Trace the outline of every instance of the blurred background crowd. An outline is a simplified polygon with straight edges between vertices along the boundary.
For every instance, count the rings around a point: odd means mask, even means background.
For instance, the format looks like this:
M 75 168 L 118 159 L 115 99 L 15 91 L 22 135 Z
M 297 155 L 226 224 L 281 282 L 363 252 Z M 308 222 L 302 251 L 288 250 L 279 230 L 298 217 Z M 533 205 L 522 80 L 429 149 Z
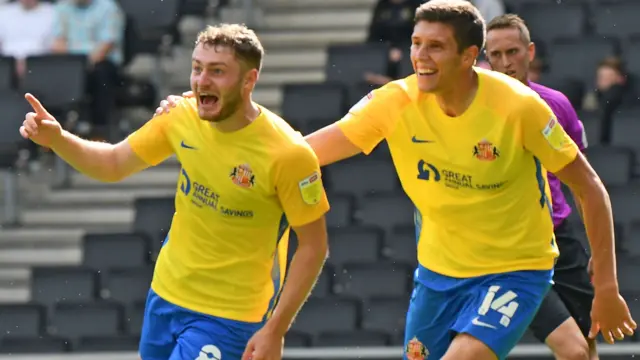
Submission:
M 18 129 L 29 109 L 22 94 L 34 93 L 68 130 L 94 140 L 118 141 L 147 121 L 162 97 L 188 90 L 192 44 L 196 35 L 207 23 L 245 22 L 255 29 L 266 47 L 267 59 L 253 99 L 278 113 L 305 134 L 339 119 L 355 102 L 372 89 L 413 73 L 408 54 L 415 10 L 420 0 L 15 0 L 0 2 L 0 169 L 4 174 L 0 236 L 0 353 L 136 350 L 144 302 L 155 257 L 170 223 L 179 164 L 173 159 L 121 184 L 98 184 L 63 167 L 50 152 L 20 139 Z M 616 222 L 621 286 L 636 317 L 640 315 L 640 283 L 632 278 L 640 269 L 635 259 L 640 255 L 640 210 L 637 154 L 640 134 L 640 27 L 637 22 L 640 0 L 472 0 L 487 20 L 510 11 L 525 19 L 538 50 L 529 79 L 565 92 L 586 127 L 590 159 L 611 193 Z M 384 143 L 368 158 L 361 157 L 324 169 L 332 208 L 329 215 L 331 258 L 313 295 L 287 339 L 287 347 L 400 345 L 413 268 L 416 264 L 412 206 L 401 190 Z M 522 342 L 536 343 L 528 334 Z M 477 65 L 488 67 L 482 56 Z

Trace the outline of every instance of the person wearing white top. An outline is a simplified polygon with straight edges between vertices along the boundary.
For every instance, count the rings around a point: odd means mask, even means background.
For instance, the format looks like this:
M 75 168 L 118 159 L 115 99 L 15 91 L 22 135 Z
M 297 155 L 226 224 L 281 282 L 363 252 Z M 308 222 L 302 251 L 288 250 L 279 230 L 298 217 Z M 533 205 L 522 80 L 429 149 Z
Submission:
M 42 3 L 38 0 L 19 0 L 19 1 L 0 5 L 0 55 L 14 57 L 16 61 L 18 75 L 21 76 L 26 70 L 25 58 L 29 56 L 44 54 L 49 52 L 52 44 L 53 25 L 55 20 L 55 12 L 53 6 L 48 3 Z M 23 26 L 26 24 L 38 24 L 35 26 Z

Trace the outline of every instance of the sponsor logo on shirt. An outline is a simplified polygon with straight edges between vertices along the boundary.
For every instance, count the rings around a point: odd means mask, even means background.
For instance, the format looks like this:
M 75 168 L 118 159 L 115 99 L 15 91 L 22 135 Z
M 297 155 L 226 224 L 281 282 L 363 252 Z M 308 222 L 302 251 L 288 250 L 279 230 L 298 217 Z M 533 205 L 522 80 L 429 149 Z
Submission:
M 447 169 L 439 169 L 434 165 L 423 160 L 419 160 L 417 167 L 418 173 L 417 177 L 419 180 L 432 181 L 438 183 L 442 183 L 447 187 L 453 189 L 492 190 L 496 190 L 502 188 L 508 181 L 504 181 L 488 184 L 475 182 L 473 176 L 469 174 L 454 171 Z
M 189 198 L 191 204 L 198 208 L 205 209 L 210 209 L 217 212 L 222 216 L 242 218 L 253 218 L 254 214 L 253 210 L 239 209 L 235 209 L 221 203 L 221 196 L 210 187 L 200 182 L 191 179 L 188 173 L 185 169 L 182 169 L 181 174 L 180 191 Z

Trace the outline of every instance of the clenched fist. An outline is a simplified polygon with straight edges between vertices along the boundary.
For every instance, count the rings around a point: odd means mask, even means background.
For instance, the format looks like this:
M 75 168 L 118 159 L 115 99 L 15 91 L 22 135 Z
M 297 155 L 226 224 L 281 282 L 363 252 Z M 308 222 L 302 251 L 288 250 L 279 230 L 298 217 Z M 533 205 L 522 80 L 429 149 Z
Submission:
M 51 114 L 47 111 L 36 97 L 31 94 L 27 93 L 24 98 L 30 103 L 34 111 L 26 114 L 23 124 L 20 128 L 20 133 L 25 139 L 29 139 L 41 146 L 51 148 L 53 144 L 61 138 L 62 134 L 62 127 Z

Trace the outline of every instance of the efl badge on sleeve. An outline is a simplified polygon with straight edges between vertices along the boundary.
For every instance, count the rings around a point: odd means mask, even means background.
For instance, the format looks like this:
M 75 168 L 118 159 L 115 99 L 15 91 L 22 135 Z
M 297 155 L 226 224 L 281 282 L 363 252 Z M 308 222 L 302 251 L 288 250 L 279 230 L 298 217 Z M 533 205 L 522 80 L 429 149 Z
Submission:
M 415 337 L 406 344 L 405 351 L 408 360 L 427 360 L 429 353 L 425 346 Z
M 299 182 L 299 187 L 303 201 L 309 205 L 314 205 L 319 203 L 321 199 L 323 192 L 323 188 L 322 183 L 320 180 L 320 173 L 314 172 L 313 174 Z
M 566 138 L 562 127 L 556 119 L 552 116 L 549 121 L 545 127 L 542 131 L 542 133 L 545 138 L 551 146 L 554 149 L 558 150 L 565 146 Z
M 349 111 L 350 112 L 356 112 L 362 109 L 372 100 L 373 96 L 373 92 L 370 92 L 360 100 L 354 105 L 352 107 Z

